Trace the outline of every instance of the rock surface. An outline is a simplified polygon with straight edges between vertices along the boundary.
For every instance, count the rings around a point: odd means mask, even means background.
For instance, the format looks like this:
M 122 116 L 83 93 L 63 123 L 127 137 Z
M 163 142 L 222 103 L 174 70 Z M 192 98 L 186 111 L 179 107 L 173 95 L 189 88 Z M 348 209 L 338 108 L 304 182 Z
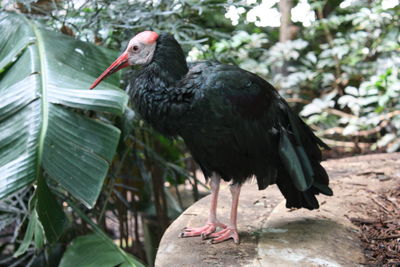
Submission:
M 293 266 L 298 263 L 302 266 L 359 266 L 363 261 L 363 255 L 358 236 L 358 229 L 349 222 L 349 217 L 362 217 L 362 211 L 353 207 L 355 203 L 366 203 L 370 201 L 370 192 L 393 186 L 400 183 L 400 152 L 391 154 L 379 154 L 347 158 L 336 160 L 329 160 L 323 164 L 332 179 L 331 186 L 334 192 L 334 197 L 318 196 L 321 206 L 320 210 L 310 211 L 305 209 L 295 210 L 289 210 L 285 208 L 285 201 L 276 186 L 271 186 L 262 191 L 258 191 L 256 184 L 245 184 L 240 199 L 238 224 L 241 244 L 237 245 L 230 241 L 212 245 L 198 237 L 190 238 L 177 238 L 184 226 L 201 226 L 206 222 L 209 208 L 209 196 L 200 200 L 186 210 L 166 231 L 161 241 L 155 264 L 157 266 Z M 218 212 L 218 217 L 223 223 L 228 220 L 230 205 L 230 193 L 225 184 L 220 193 Z

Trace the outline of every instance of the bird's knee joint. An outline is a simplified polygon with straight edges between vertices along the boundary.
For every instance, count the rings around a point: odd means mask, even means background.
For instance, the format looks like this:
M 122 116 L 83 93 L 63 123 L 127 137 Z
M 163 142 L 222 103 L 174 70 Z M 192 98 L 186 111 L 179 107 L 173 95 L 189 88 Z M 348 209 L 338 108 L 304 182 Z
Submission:
M 230 189 L 231 193 L 236 193 L 240 191 L 241 185 L 237 184 L 230 184 Z

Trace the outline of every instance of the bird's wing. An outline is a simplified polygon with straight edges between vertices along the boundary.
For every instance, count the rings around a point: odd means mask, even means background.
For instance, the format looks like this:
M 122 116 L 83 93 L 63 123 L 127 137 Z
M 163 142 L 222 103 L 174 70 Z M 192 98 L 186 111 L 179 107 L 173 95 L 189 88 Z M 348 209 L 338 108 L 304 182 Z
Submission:
M 195 114 L 202 114 L 202 124 L 207 122 L 214 128 L 219 127 L 217 132 L 226 136 L 233 135 L 235 141 L 231 146 L 236 146 L 238 150 L 252 158 L 258 159 L 263 157 L 267 159 L 263 164 L 270 166 L 261 170 L 263 179 L 258 180 L 259 187 L 263 190 L 268 184 L 275 183 L 276 173 L 277 166 L 283 166 L 296 189 L 302 192 L 306 191 L 313 187 L 315 192 L 321 192 L 328 195 L 332 193 L 328 186 L 328 178 L 325 171 L 320 167 L 321 155 L 320 147 L 328 148 L 290 108 L 287 103 L 270 84 L 258 76 L 234 66 L 205 62 L 193 66 L 187 78 L 186 88 L 192 88 L 193 94 L 192 108 L 196 110 Z M 308 206 L 314 206 L 313 202 Z

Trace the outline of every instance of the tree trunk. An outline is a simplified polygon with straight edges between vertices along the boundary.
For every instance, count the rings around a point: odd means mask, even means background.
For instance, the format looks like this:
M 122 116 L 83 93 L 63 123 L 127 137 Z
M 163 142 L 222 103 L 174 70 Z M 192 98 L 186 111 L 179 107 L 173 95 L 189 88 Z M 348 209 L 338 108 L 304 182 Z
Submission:
M 292 0 L 280 0 L 279 3 L 279 8 L 281 15 L 281 20 L 279 42 L 284 42 L 292 39 L 292 33 L 293 31 L 292 26 L 291 15 L 291 11 L 293 4 Z
M 292 0 L 280 0 L 279 3 L 279 8 L 281 15 L 281 21 L 280 30 L 279 41 L 281 42 L 285 42 L 290 40 L 293 39 L 294 31 L 294 27 L 291 20 L 291 11 L 293 4 Z M 284 77 L 288 75 L 287 69 L 288 63 L 286 62 L 285 61 L 281 67 L 277 69 L 277 72 L 281 73 Z

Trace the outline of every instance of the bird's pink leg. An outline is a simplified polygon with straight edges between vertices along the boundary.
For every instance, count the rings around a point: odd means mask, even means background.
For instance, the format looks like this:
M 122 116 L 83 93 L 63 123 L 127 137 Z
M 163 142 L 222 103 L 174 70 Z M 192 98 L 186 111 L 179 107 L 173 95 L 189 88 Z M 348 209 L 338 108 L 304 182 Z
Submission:
M 205 226 L 195 228 L 191 227 L 187 227 L 182 230 L 184 231 L 179 234 L 179 237 L 192 237 L 201 235 L 203 239 L 212 233 L 216 231 L 217 227 L 226 228 L 226 226 L 218 221 L 216 214 L 218 197 L 220 181 L 219 177 L 214 174 L 211 178 L 211 203 L 208 221 Z
M 224 229 L 220 231 L 211 234 L 207 237 L 213 238 L 210 242 L 214 244 L 230 239 L 231 237 L 237 245 L 239 242 L 239 236 L 237 230 L 237 212 L 241 185 L 234 184 L 236 185 L 230 185 L 230 189 L 232 196 L 232 201 L 230 219 L 230 224 Z

